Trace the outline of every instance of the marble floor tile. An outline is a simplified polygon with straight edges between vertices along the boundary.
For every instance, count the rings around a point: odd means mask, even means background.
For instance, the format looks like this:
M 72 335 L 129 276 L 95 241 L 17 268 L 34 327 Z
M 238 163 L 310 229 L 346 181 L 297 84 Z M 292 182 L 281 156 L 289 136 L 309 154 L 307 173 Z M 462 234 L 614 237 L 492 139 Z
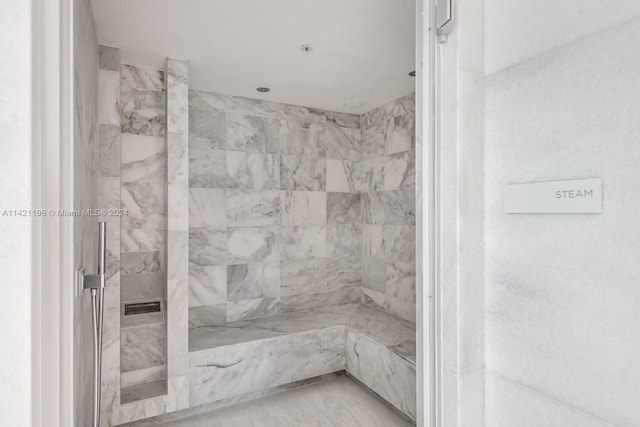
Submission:
M 345 376 L 273 395 L 210 412 L 159 423 L 139 423 L 130 427 L 141 427 L 150 425 L 180 427 L 358 427 L 408 427 L 416 425 L 399 414 L 378 397 L 349 378 Z

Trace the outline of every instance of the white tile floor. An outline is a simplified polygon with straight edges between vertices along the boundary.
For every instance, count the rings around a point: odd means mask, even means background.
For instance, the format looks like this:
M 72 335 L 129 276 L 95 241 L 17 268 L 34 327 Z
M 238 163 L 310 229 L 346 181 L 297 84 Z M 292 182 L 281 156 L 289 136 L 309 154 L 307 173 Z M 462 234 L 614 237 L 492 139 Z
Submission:
M 155 425 L 159 426 L 186 427 L 402 427 L 415 425 L 395 411 L 377 397 L 347 377 L 341 377 L 336 379 L 248 402 L 209 413 L 196 415 Z

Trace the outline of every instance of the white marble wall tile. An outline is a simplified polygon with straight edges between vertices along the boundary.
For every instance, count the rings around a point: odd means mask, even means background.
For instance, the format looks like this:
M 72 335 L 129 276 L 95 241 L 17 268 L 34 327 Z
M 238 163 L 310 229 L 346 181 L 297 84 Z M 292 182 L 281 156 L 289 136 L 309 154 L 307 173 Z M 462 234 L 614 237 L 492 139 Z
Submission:
M 330 192 L 342 192 L 349 193 L 357 191 L 353 179 L 356 172 L 358 163 L 346 160 L 328 159 L 326 161 L 326 190 Z
M 124 64 L 121 69 L 121 89 L 125 91 L 133 89 L 138 90 L 146 90 L 150 91 L 163 92 L 165 91 L 164 72 L 160 70 L 147 67 L 143 67 Z
M 395 117 L 387 121 L 387 128 L 385 138 L 386 154 L 389 154 L 411 150 L 415 147 L 414 124 L 415 119 L 413 112 L 409 112 Z
M 118 178 L 108 177 L 100 177 L 98 180 L 98 191 L 97 204 L 99 209 L 116 209 L 119 207 L 120 193 L 120 184 Z M 110 226 L 116 222 L 114 219 L 107 217 L 102 220 L 108 221 Z
M 326 263 L 327 287 L 330 292 L 339 289 L 357 286 L 361 286 L 361 277 L 362 273 L 361 262 L 361 257 L 341 257 L 337 258 L 328 258 Z
M 280 296 L 280 263 L 267 263 L 251 262 L 253 263 L 230 265 L 227 266 L 227 301 L 237 301 Z
M 287 190 L 324 191 L 326 187 L 326 162 L 324 158 L 307 156 L 301 156 L 281 155 L 280 171 L 281 175 L 280 184 L 282 189 Z
M 387 302 L 387 307 L 386 311 L 398 318 L 406 320 L 415 324 L 416 320 L 416 305 L 415 298 L 411 299 L 402 297 L 396 297 L 388 295 L 386 298 Z
M 186 321 L 186 325 L 178 327 L 167 327 L 167 346 L 166 350 L 167 354 L 167 368 L 168 382 L 178 377 L 182 377 L 188 374 L 188 361 L 189 357 L 188 353 L 189 339 L 188 333 L 189 323 L 189 309 L 187 308 L 185 312 Z M 180 286 L 189 286 L 185 283 Z
M 373 290 L 363 286 L 361 289 L 361 303 L 365 305 L 369 306 L 381 311 L 389 312 L 389 305 L 387 301 L 387 297 L 384 293 Z
M 189 191 L 190 195 L 189 206 L 189 227 L 194 228 L 199 228 L 206 227 L 213 228 L 226 226 L 226 196 L 224 190 L 208 188 L 195 188 L 191 187 Z
M 121 208 L 127 209 L 128 215 L 121 217 L 121 224 L 123 229 L 140 228 L 148 228 L 161 229 L 165 228 L 165 185 L 160 182 L 131 182 L 129 183 L 122 183 L 121 190 Z
M 351 257 L 360 256 L 362 250 L 361 247 L 361 230 L 360 225 L 354 224 L 329 224 L 327 227 L 327 255 L 330 257 Z
M 281 304 L 279 298 L 263 298 L 261 299 L 245 300 L 227 303 L 226 321 L 230 322 L 247 319 L 265 317 L 276 315 L 281 312 Z
M 123 133 L 129 133 L 152 136 L 164 136 L 166 129 L 165 96 L 164 92 L 131 89 L 133 90 L 122 90 L 120 99 L 121 103 L 121 111 L 120 115 L 121 129 Z
M 318 124 L 295 121 L 290 121 L 280 120 L 279 145 L 280 154 L 297 155 L 302 155 L 318 157 L 325 157 L 325 152 L 324 142 L 325 136 L 325 128 Z
M 282 239 L 281 250 L 283 260 L 297 260 L 311 258 L 322 258 L 326 256 L 327 250 L 327 231 L 326 226 L 284 226 L 281 230 Z
M 283 191 L 282 196 L 281 225 L 322 225 L 326 224 L 326 215 L 327 197 L 325 192 L 291 191 Z
M 184 231 L 189 229 L 189 193 L 188 184 L 185 182 L 169 182 L 167 190 L 168 211 L 167 216 L 167 229 L 170 231 Z
M 394 225 L 415 225 L 415 189 L 406 189 L 404 190 L 399 190 L 385 191 L 384 196 L 385 224 Z
M 155 366 L 147 368 L 134 371 L 125 372 L 120 375 L 120 384 L 122 388 L 127 387 L 135 384 L 139 384 L 167 378 L 166 367 L 164 366 Z
M 215 304 L 215 305 L 192 307 L 189 308 L 189 327 L 193 328 L 224 323 L 227 321 L 226 314 L 226 304 Z
M 390 312 L 404 319 L 415 322 L 416 302 L 415 290 L 416 282 L 415 262 L 396 262 L 386 264 L 386 274 L 385 295 L 386 293 Z
M 376 157 L 378 158 L 367 159 L 359 162 L 353 175 L 353 181 L 355 189 L 360 192 L 370 192 L 383 190 L 384 186 L 384 173 L 385 157 Z
M 326 291 L 321 293 L 293 295 L 282 297 L 281 306 L 282 313 L 311 310 L 326 306 L 327 302 L 327 295 Z
M 221 347 L 214 350 L 190 353 L 190 404 L 193 406 L 292 382 L 303 379 L 338 371 L 344 369 L 344 327 L 335 327 L 304 333 Z M 225 383 L 225 387 L 218 386 Z
M 383 237 L 383 225 L 376 225 L 364 224 L 361 226 L 362 230 L 362 256 L 368 257 L 384 258 Z
M 359 161 L 361 158 L 362 147 L 361 132 L 359 128 L 349 128 L 329 124 L 324 125 L 323 140 L 323 144 L 325 148 L 325 154 L 327 158 Z
M 98 110 L 99 124 L 108 125 L 120 126 L 120 73 L 116 71 L 103 70 L 99 70 L 98 79 L 98 98 L 100 102 L 98 104 Z
M 384 204 L 384 192 L 378 191 L 380 192 L 374 192 L 362 193 L 361 197 L 362 201 L 362 220 L 363 224 L 384 224 L 385 220 L 384 215 L 385 211 Z
M 413 261 L 415 258 L 415 226 L 391 225 L 385 225 L 383 231 L 383 242 L 385 257 L 388 261 Z
M 191 187 L 226 188 L 227 183 L 226 162 L 226 155 L 224 151 L 215 149 L 212 144 L 205 142 L 189 140 L 189 182 Z
M 362 133 L 362 158 L 365 159 L 376 158 L 385 155 L 385 142 L 386 124 L 384 121 L 380 121 L 369 127 L 363 128 Z
M 167 131 L 172 132 L 181 133 L 188 132 L 188 84 L 189 80 L 188 75 L 188 62 L 186 61 L 167 58 L 166 66 L 167 100 Z
M 276 190 L 280 188 L 280 159 L 277 155 L 248 152 L 226 151 L 226 160 L 227 188 L 234 189 L 265 190 Z
M 189 236 L 188 231 L 167 231 L 167 279 L 188 279 L 188 260 L 189 256 L 188 245 Z
M 130 134 L 123 134 L 121 140 L 121 170 L 120 174 L 122 182 L 166 182 L 166 142 L 164 138 Z
M 351 286 L 353 287 L 341 288 L 337 289 L 327 292 L 327 306 L 332 306 L 350 304 L 355 304 L 360 302 L 361 296 L 361 290 L 360 286 Z
M 189 261 L 197 265 L 218 265 L 225 264 L 227 259 L 227 252 L 226 248 L 227 240 L 227 229 L 223 227 L 212 228 L 210 227 L 205 227 L 201 228 L 189 228 Z
M 415 365 L 393 353 L 383 346 L 358 334 L 348 330 L 346 335 L 345 354 L 347 371 L 414 421 L 416 417 L 416 376 Z
M 121 370 L 124 372 L 156 366 L 164 364 L 165 326 L 161 324 L 127 328 L 121 330 Z
M 386 263 L 377 258 L 363 257 L 362 260 L 362 286 L 368 289 L 374 290 L 381 293 L 384 293 L 386 288 Z
M 232 227 L 239 226 L 261 226 L 280 225 L 281 191 L 252 191 L 248 192 L 236 190 L 227 190 L 226 195 L 227 221 L 228 226 Z
M 188 336 L 188 318 L 189 296 L 188 279 L 179 279 L 177 280 L 167 280 L 167 325 L 168 329 L 181 329 Z
M 137 229 L 126 229 L 122 230 L 121 241 L 121 253 L 132 252 L 161 251 L 164 247 L 164 230 L 143 228 Z
M 219 304 L 224 304 L 227 300 L 227 269 L 225 265 L 208 266 L 198 265 L 190 263 L 189 268 L 189 294 L 188 301 L 189 307 L 195 307 Z
M 197 144 L 210 147 L 211 149 L 222 150 L 226 149 L 226 118 L 225 113 L 189 108 L 189 144 Z
M 415 151 L 406 151 L 397 153 L 387 156 L 384 168 L 384 190 L 392 190 L 408 188 L 415 188 Z
M 336 112 L 309 108 L 309 111 L 312 112 L 324 115 L 326 119 L 327 124 L 332 124 L 337 126 L 356 129 L 360 129 L 360 116 L 355 114 Z
M 234 151 L 255 151 L 265 153 L 278 153 L 280 124 L 279 120 L 232 114 L 227 114 L 227 124 L 226 149 Z
M 121 271 L 123 275 L 145 273 L 156 273 L 161 271 L 161 267 L 160 252 L 130 252 L 121 254 Z
M 120 70 L 120 53 L 118 48 L 111 47 L 99 45 L 99 69 L 104 70 L 116 71 L 119 72 Z
M 167 136 L 167 166 L 168 182 L 188 182 L 189 178 L 189 168 L 188 145 L 188 135 L 181 133 L 176 133 L 170 132 Z
M 291 261 L 283 261 L 281 264 L 281 293 L 282 297 L 300 294 L 308 294 L 326 292 L 327 288 L 327 266 L 324 259 L 309 259 L 311 260 Z
M 361 201 L 361 195 L 357 193 L 327 193 L 327 224 L 357 224 L 361 222 L 361 210 L 362 206 Z
M 164 286 L 166 278 L 165 273 L 145 273 L 147 274 L 124 275 L 121 278 L 121 288 L 120 292 L 122 301 L 142 301 L 155 300 L 164 298 Z
M 112 125 L 100 125 L 99 130 L 99 177 L 120 177 L 120 148 L 121 144 L 120 127 Z
M 228 229 L 227 248 L 227 259 L 229 264 L 236 264 L 245 263 L 251 261 L 280 261 L 280 227 L 276 226 L 270 226 L 268 227 L 240 227 Z

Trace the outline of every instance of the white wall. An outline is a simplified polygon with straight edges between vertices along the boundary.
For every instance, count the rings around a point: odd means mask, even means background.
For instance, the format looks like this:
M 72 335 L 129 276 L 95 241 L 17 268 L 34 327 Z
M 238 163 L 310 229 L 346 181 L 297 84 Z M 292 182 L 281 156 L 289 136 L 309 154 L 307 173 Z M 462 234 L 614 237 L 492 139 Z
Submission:
M 640 180 L 640 79 L 637 74 L 640 67 L 640 19 L 630 20 L 640 9 L 638 2 L 620 2 L 618 12 L 626 14 L 612 18 L 590 2 L 572 1 L 574 14 L 568 14 L 564 32 L 557 28 L 543 55 L 531 40 L 512 41 L 508 50 L 496 41 L 517 33 L 522 20 L 503 16 L 501 25 L 493 25 L 504 1 L 486 0 L 486 58 L 513 58 L 489 69 L 509 67 L 485 77 L 485 314 L 486 426 L 497 427 L 637 426 L 640 419 L 640 284 L 640 203 L 635 198 Z M 604 210 L 602 214 L 546 215 L 507 215 L 502 212 L 503 188 L 508 183 L 591 177 L 604 178 Z M 544 28 L 547 18 L 555 12 L 542 2 L 516 2 L 529 12 L 526 25 Z M 602 21 L 609 22 L 610 29 L 602 31 Z M 575 42 L 577 34 L 590 35 Z
M 31 13 L 30 2 L 22 1 L 0 0 L 0 7 L 0 82 L 0 129 L 2 153 L 0 157 L 0 215 L 4 209 L 29 209 L 31 205 L 31 144 L 30 75 L 31 71 L 30 48 Z M 0 350 L 0 426 L 30 426 L 31 382 L 31 322 L 31 220 L 27 218 L 0 217 L 0 270 L 3 282 L 0 288 L 0 298 L 3 302 L 3 308 L 0 312 L 0 321 L 3 343 Z

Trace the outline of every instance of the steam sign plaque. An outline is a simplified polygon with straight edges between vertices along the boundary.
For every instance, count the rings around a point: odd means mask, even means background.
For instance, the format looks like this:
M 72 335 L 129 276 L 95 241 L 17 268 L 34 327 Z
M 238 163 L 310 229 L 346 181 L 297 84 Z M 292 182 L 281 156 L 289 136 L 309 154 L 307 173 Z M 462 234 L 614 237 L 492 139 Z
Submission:
M 505 189 L 504 208 L 504 213 L 601 213 L 603 205 L 603 187 L 601 178 L 572 180 L 506 185 Z

